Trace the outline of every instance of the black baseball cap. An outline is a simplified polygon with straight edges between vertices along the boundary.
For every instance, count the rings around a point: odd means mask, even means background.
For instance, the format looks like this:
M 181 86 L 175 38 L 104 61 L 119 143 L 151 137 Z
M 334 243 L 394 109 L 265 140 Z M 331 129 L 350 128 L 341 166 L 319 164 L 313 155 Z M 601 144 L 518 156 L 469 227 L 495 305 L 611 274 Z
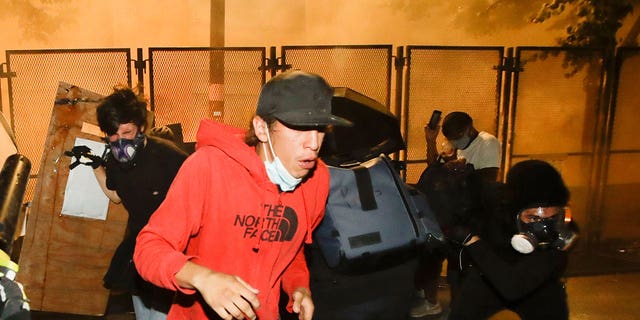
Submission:
M 343 118 L 331 114 L 333 90 L 320 75 L 297 70 L 282 73 L 269 80 L 263 87 L 259 96 L 256 114 L 262 117 L 273 117 L 287 125 L 298 126 L 308 126 L 312 127 L 332 125 L 341 126 L 352 126 L 351 122 Z

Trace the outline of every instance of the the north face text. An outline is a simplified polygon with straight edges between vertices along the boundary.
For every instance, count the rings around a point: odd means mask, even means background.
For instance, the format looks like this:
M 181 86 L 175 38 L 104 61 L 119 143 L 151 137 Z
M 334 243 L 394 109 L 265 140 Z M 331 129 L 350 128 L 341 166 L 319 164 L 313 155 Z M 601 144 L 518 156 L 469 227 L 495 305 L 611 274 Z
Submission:
M 291 241 L 298 227 L 298 218 L 296 212 L 292 208 L 281 205 L 264 204 L 263 208 L 264 214 L 260 216 L 248 214 L 244 215 L 237 215 L 234 222 L 234 226 L 243 228 L 243 238 L 253 238 L 260 237 L 260 241 L 275 242 Z

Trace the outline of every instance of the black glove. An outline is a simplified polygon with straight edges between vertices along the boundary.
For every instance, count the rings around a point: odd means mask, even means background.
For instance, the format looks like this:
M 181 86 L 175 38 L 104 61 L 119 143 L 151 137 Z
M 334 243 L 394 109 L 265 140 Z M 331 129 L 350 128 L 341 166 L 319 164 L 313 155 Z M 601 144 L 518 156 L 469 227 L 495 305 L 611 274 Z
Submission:
M 447 240 L 456 245 L 462 246 L 468 241 L 469 241 L 474 234 L 469 226 L 463 225 L 455 225 L 448 228 L 443 229 L 444 235 Z
M 87 162 L 83 162 L 84 165 L 90 166 L 94 169 L 95 169 L 101 166 L 104 166 L 106 163 L 102 157 L 95 155 L 89 154 L 84 155 L 84 157 L 85 157 L 91 160 L 92 161 Z
M 73 169 L 81 164 L 85 165 L 90 166 L 94 169 L 98 168 L 100 166 L 104 166 L 105 162 L 103 158 L 99 156 L 91 154 L 91 149 L 86 146 L 83 145 L 79 146 L 74 146 L 71 151 L 66 151 L 63 153 L 67 156 L 74 158 L 74 161 L 69 165 L 69 169 Z M 85 162 L 81 161 L 82 158 L 86 158 L 91 161 Z
M 0 302 L 0 319 L 9 319 L 22 320 L 31 319 L 28 302 L 28 300 L 21 285 L 5 276 L 0 277 L 0 288 L 2 291 Z
M 579 228 L 577 224 L 573 219 L 567 223 L 563 227 L 558 230 L 558 239 L 554 242 L 553 246 L 557 249 L 563 251 L 569 250 L 574 245 L 578 238 L 580 233 Z

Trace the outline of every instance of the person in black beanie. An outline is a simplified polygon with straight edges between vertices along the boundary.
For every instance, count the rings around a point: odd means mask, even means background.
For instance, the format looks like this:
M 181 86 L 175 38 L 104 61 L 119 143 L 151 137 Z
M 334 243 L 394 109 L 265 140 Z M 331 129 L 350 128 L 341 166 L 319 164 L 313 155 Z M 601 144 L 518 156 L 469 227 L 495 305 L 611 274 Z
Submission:
M 521 319 L 568 319 L 569 313 L 563 276 L 566 268 L 567 252 L 577 237 L 577 228 L 574 223 L 565 221 L 565 209 L 569 201 L 570 194 L 559 172 L 546 162 L 537 160 L 526 160 L 513 166 L 508 173 L 503 195 L 506 201 L 492 210 L 493 218 L 478 226 L 468 227 L 461 226 L 452 240 L 460 245 L 459 266 L 462 274 L 459 288 L 452 299 L 449 319 L 485 319 L 506 308 L 519 315 Z

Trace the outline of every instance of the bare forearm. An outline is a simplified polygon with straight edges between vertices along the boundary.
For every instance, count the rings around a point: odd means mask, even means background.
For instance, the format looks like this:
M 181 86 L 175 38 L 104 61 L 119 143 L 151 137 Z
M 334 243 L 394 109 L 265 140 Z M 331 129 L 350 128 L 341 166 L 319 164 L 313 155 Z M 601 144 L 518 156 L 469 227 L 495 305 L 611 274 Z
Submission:
M 112 202 L 116 203 L 120 203 L 121 201 L 120 197 L 116 194 L 118 193 L 113 190 L 111 190 L 107 188 L 106 183 L 106 174 L 105 169 L 101 166 L 94 169 L 93 170 L 95 176 L 101 189 L 102 189 L 104 193 Z
M 233 319 L 256 319 L 255 310 L 261 306 L 257 296 L 258 290 L 253 287 L 237 276 L 214 271 L 208 268 L 188 260 L 179 271 L 175 275 L 176 282 L 180 286 L 187 289 L 195 289 L 201 294 L 207 304 L 224 319 L 230 319 L 229 316 Z
M 199 265 L 188 260 L 183 267 L 175 274 L 176 281 L 178 285 L 184 288 L 189 289 L 196 289 L 198 281 L 204 276 L 212 272 L 211 270 L 205 267 Z
M 438 152 L 436 144 L 436 141 L 434 140 L 427 139 L 426 145 L 426 149 L 427 165 L 431 165 L 437 161 L 438 156 Z
M 424 130 L 424 134 L 426 142 L 426 150 L 427 164 L 430 165 L 436 162 L 438 157 L 437 143 L 436 140 L 440 129 L 438 125 L 434 130 L 425 125 Z

